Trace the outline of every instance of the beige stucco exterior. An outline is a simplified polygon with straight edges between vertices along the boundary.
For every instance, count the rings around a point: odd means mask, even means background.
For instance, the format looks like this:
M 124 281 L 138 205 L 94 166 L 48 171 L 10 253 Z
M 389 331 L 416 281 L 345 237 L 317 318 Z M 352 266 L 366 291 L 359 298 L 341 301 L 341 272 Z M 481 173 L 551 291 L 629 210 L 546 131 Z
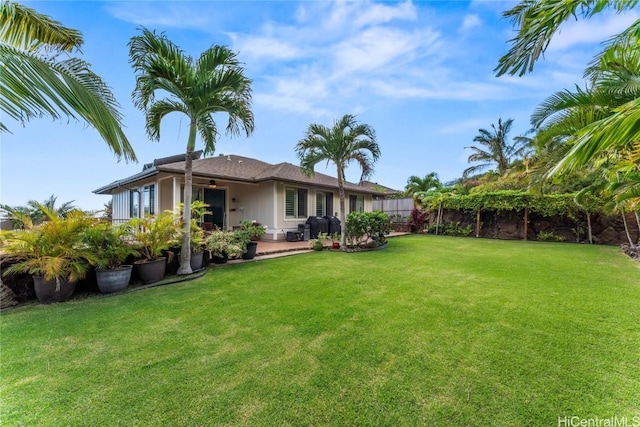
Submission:
M 219 181 L 216 190 L 225 190 L 224 228 L 230 229 L 241 224 L 243 220 L 255 221 L 266 227 L 266 233 L 263 239 L 272 240 L 284 240 L 288 231 L 298 231 L 298 224 L 304 224 L 306 219 L 316 214 L 316 192 L 333 193 L 333 212 L 327 213 L 332 215 L 339 212 L 340 201 L 337 189 L 316 187 L 275 181 L 256 183 L 240 183 Z M 142 192 L 145 186 L 155 185 L 155 196 L 153 204 L 153 213 L 175 209 L 181 199 L 180 194 L 184 181 L 183 177 L 162 174 L 149 179 L 143 180 L 113 193 L 113 222 L 122 222 L 130 218 L 132 197 L 138 197 L 139 214 L 143 214 Z M 287 187 L 307 190 L 307 212 L 302 218 L 287 218 L 285 214 L 285 191 Z M 346 192 L 346 213 L 349 213 L 349 195 L 361 196 L 364 200 L 364 211 L 371 211 L 373 198 L 370 194 Z M 207 188 L 207 184 L 194 181 L 193 192 L 195 198 L 202 194 L 202 190 Z

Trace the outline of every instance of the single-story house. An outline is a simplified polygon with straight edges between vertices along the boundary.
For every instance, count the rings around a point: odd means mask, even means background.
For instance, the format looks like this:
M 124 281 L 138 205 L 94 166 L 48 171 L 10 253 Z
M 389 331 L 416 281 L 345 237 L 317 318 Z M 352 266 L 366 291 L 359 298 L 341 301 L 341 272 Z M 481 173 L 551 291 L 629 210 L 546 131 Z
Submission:
M 207 202 L 212 213 L 201 220 L 224 229 L 231 229 L 245 220 L 255 221 L 266 227 L 265 240 L 284 240 L 288 231 L 298 231 L 298 224 L 302 224 L 311 216 L 337 216 L 339 209 L 338 183 L 336 178 L 320 173 L 310 177 L 305 176 L 299 167 L 289 163 L 270 164 L 256 159 L 235 155 L 223 155 L 207 158 L 200 158 L 202 152 L 195 152 L 193 163 L 193 199 Z M 94 191 L 95 194 L 112 195 L 112 217 L 114 222 L 122 222 L 130 218 L 174 209 L 183 199 L 185 158 L 183 154 L 157 159 L 144 166 L 141 172 L 127 178 L 115 181 Z M 384 197 L 390 190 L 369 182 L 360 185 L 345 181 L 346 213 L 353 211 L 371 211 L 374 199 Z

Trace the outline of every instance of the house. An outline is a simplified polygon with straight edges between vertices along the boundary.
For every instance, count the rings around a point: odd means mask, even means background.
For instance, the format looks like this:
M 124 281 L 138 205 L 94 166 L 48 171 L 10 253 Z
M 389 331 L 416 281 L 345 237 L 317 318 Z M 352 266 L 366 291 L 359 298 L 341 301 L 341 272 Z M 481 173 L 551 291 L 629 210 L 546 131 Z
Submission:
M 266 227 L 265 239 L 284 240 L 288 231 L 298 231 L 298 224 L 304 224 L 309 216 L 338 216 L 339 204 L 338 182 L 336 178 L 318 172 L 312 177 L 305 176 L 299 167 L 289 163 L 270 164 L 256 159 L 235 155 L 223 155 L 202 159 L 200 151 L 194 153 L 193 168 L 193 200 L 202 200 L 209 205 L 210 215 L 205 215 L 202 221 L 224 229 L 231 229 L 245 220 L 256 221 Z M 183 199 L 185 154 L 157 159 L 143 167 L 141 172 L 124 179 L 118 180 L 95 190 L 95 194 L 112 195 L 112 217 L 114 222 L 122 222 L 130 218 L 174 209 Z M 385 190 L 375 185 L 361 185 L 345 182 L 346 213 L 353 211 L 371 211 L 374 198 L 385 197 Z

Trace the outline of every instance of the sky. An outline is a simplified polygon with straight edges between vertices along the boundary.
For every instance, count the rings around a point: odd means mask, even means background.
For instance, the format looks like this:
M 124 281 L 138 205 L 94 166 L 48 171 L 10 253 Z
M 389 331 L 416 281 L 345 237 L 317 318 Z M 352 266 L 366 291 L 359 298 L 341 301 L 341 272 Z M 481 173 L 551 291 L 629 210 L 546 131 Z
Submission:
M 252 82 L 255 131 L 250 137 L 219 135 L 215 155 L 239 154 L 271 163 L 299 163 L 294 148 L 312 122 L 329 126 L 345 114 L 354 114 L 359 122 L 373 126 L 382 153 L 371 181 L 396 189 L 403 189 L 410 175 L 424 176 L 435 171 L 443 182 L 457 179 L 468 165 L 469 147 L 480 128 L 488 129 L 500 119 L 514 119 L 510 138 L 527 133 L 530 115 L 543 100 L 557 91 L 584 84 L 582 73 L 603 42 L 640 17 L 638 10 L 619 15 L 605 12 L 586 21 L 572 21 L 564 24 L 531 74 L 496 77 L 493 71 L 515 33 L 510 21 L 502 18 L 502 13 L 518 4 L 513 1 L 356 1 L 130 1 L 30 1 L 22 3 L 82 32 L 85 42 L 78 56 L 88 62 L 112 89 L 124 116 L 124 130 L 135 151 L 140 163 L 119 162 L 94 129 L 74 120 L 35 119 L 24 124 L 1 117 L 12 133 L 0 134 L 0 202 L 12 206 L 57 195 L 59 203 L 73 200 L 81 209 L 101 209 L 110 197 L 92 194 L 92 190 L 141 171 L 143 164 L 158 158 L 185 152 L 189 122 L 176 112 L 162 121 L 160 141 L 152 141 L 146 136 L 144 115 L 130 100 L 136 78 L 128 60 L 128 42 L 143 26 L 164 33 L 193 58 L 214 44 L 225 45 L 236 52 Z M 347 179 L 357 183 L 361 174 L 355 163 L 347 171 Z M 335 176 L 334 166 L 321 164 L 315 171 Z M 219 130 L 225 129 L 226 116 L 216 115 Z

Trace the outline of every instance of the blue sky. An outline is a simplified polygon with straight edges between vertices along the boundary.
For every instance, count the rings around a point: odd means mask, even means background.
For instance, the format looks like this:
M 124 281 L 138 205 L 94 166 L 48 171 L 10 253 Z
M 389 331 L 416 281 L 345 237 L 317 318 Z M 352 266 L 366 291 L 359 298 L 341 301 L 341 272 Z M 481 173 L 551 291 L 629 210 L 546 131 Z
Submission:
M 623 15 L 601 14 L 588 21 L 569 22 L 564 26 L 532 73 L 524 77 L 495 76 L 493 72 L 499 58 L 508 50 L 507 42 L 514 34 L 511 23 L 500 16 L 502 12 L 514 6 L 517 2 L 492 1 L 334 2 L 324 1 L 74 2 L 53 1 L 23 3 L 83 33 L 86 42 L 80 55 L 112 88 L 125 116 L 125 131 L 141 163 L 118 162 L 94 129 L 76 121 L 35 120 L 24 125 L 4 119 L 13 134 L 2 134 L 0 201 L 10 205 L 24 204 L 29 199 L 43 200 L 54 193 L 60 202 L 73 200 L 83 209 L 99 209 L 110 198 L 92 194 L 93 189 L 140 171 L 143 164 L 156 158 L 184 152 L 188 132 L 185 118 L 177 114 L 164 119 L 160 142 L 150 142 L 144 131 L 144 116 L 130 102 L 135 77 L 128 61 L 128 42 L 141 25 L 161 31 L 193 57 L 214 44 L 226 45 L 236 51 L 253 83 L 253 106 L 257 129 L 250 138 L 219 136 L 215 154 L 238 154 L 273 163 L 286 162 L 298 164 L 293 148 L 311 122 L 329 125 L 347 112 L 375 129 L 382 154 L 371 181 L 402 190 L 409 176 L 437 172 L 444 182 L 457 178 L 467 166 L 468 149 L 479 128 L 488 128 L 500 118 L 514 118 L 512 138 L 529 129 L 529 117 L 537 105 L 552 93 L 582 83 L 582 71 L 604 41 L 640 17 L 636 10 Z M 346 177 L 353 182 L 359 180 L 359 170 L 353 164 Z M 226 117 L 218 116 L 219 128 L 224 128 Z M 332 167 L 316 171 L 335 175 Z

